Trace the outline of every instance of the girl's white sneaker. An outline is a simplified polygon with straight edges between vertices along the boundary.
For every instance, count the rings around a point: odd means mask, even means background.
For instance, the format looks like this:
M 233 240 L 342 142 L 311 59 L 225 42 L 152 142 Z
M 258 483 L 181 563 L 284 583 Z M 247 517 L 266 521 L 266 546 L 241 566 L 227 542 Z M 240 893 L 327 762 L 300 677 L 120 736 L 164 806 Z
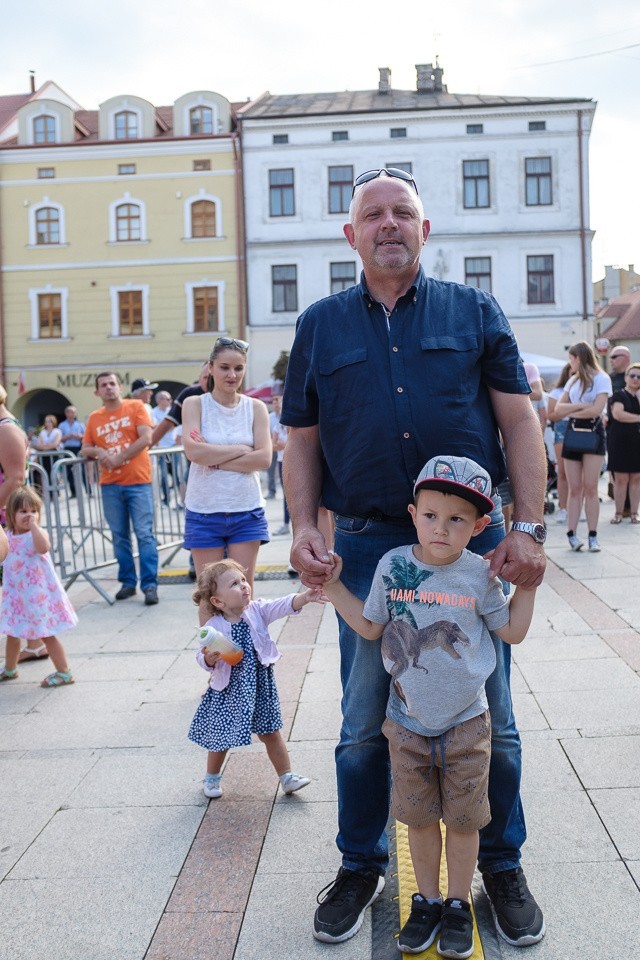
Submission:
M 306 786 L 311 782 L 310 779 L 291 772 L 283 775 L 280 779 L 281 786 L 284 793 L 288 795 L 293 793 L 301 789 Z

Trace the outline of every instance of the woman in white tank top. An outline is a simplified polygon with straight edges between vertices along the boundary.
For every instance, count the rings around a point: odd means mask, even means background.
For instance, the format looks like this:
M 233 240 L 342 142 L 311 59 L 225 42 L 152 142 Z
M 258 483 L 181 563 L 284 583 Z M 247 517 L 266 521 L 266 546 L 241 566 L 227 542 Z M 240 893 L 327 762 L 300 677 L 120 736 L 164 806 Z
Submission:
M 229 557 L 245 567 L 247 580 L 252 583 L 260 543 L 270 540 L 258 472 L 271 464 L 272 451 L 267 408 L 262 401 L 247 397 L 239 392 L 245 375 L 248 343 L 227 337 L 218 337 L 209 360 L 209 390 L 200 397 L 188 397 L 183 404 L 183 444 L 186 455 L 191 462 L 185 498 L 185 547 L 191 550 L 197 575 L 209 563 Z

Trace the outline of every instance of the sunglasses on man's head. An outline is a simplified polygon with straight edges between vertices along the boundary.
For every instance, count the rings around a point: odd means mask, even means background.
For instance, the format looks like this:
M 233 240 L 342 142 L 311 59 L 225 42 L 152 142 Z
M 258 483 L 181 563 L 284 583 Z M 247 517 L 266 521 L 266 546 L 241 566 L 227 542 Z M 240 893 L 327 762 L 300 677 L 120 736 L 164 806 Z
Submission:
M 227 337 L 218 337 L 216 340 L 215 345 L 227 346 L 228 347 L 233 347 L 245 353 L 249 350 L 249 343 L 239 339 Z
M 352 191 L 352 199 L 357 187 L 365 183 L 375 179 L 383 175 L 410 183 L 418 195 L 418 190 L 416 182 L 412 175 L 402 169 L 393 167 L 385 168 L 372 169 L 361 174 L 355 179 Z

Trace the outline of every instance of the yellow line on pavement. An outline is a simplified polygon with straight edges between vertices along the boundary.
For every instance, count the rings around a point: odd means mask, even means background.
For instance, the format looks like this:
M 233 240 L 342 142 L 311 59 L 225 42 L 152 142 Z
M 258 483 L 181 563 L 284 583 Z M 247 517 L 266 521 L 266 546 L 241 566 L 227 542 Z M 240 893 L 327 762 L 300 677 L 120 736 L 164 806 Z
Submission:
M 418 892 L 409 847 L 407 825 L 396 821 L 396 849 L 398 876 L 400 927 L 404 926 L 409 917 L 411 909 L 411 900 L 413 893 Z M 448 881 L 446 861 L 444 854 L 446 832 L 445 827 L 441 824 L 443 844 L 443 852 L 440 871 L 440 889 L 445 897 Z M 403 957 L 419 960 L 438 960 L 439 956 L 436 947 L 438 936 L 434 942 L 427 950 L 419 954 L 409 954 L 403 953 Z M 478 931 L 474 912 L 474 951 L 469 960 L 484 960 L 485 956 Z

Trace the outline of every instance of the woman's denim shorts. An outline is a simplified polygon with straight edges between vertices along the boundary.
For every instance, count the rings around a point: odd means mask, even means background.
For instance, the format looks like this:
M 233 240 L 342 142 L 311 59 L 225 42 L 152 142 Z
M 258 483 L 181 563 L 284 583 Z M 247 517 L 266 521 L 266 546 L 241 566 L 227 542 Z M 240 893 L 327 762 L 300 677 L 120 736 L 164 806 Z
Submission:
M 227 544 L 249 542 L 259 540 L 262 544 L 271 541 L 264 508 L 260 507 L 248 512 L 201 514 L 186 510 L 185 517 L 184 548 L 189 549 L 207 549 L 226 546 Z

